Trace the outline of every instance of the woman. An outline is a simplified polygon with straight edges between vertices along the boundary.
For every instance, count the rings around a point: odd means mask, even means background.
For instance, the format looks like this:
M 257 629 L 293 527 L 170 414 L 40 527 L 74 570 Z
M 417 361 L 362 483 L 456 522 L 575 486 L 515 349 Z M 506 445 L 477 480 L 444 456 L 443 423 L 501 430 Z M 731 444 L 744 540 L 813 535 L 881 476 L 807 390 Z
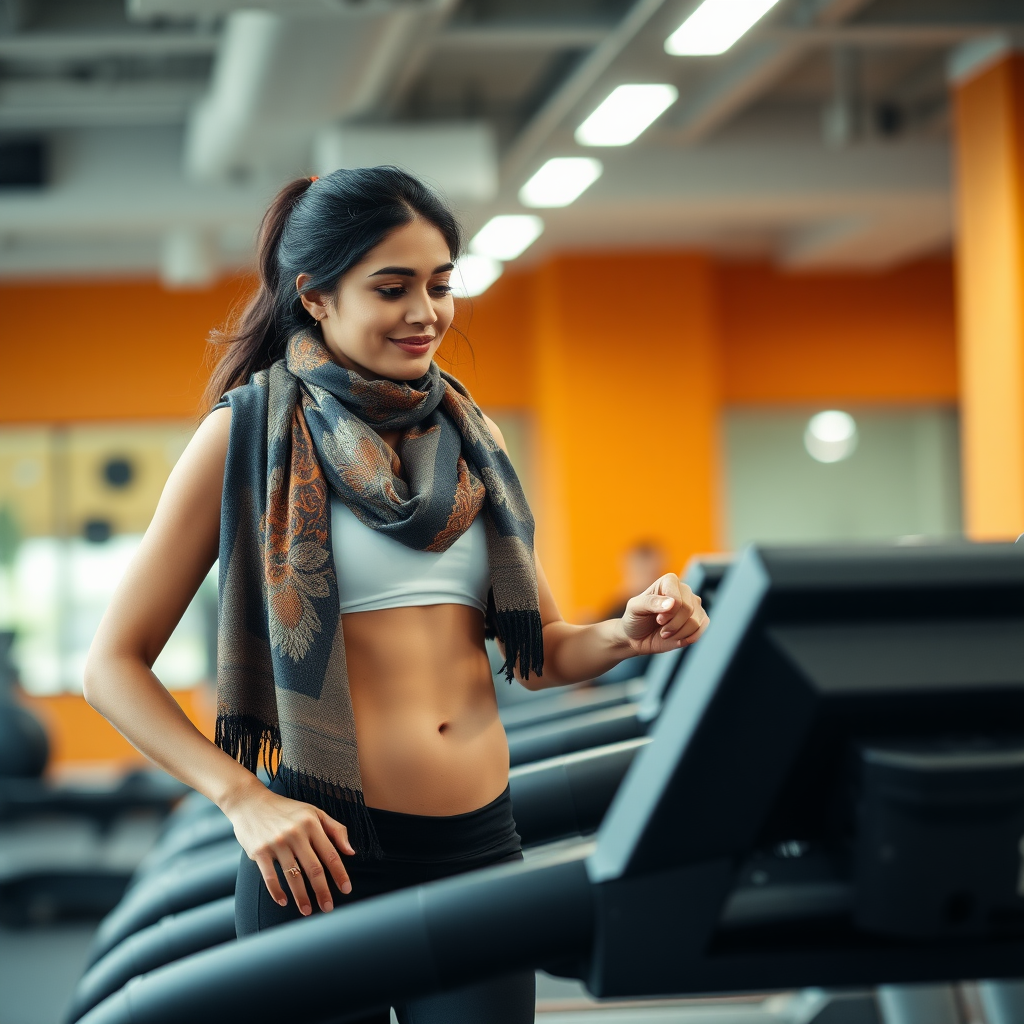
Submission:
M 489 630 L 503 644 L 507 674 L 532 689 L 593 678 L 625 658 L 693 643 L 708 625 L 698 599 L 670 573 L 630 601 L 622 618 L 583 627 L 562 621 L 533 550 L 533 521 L 496 426 L 432 360 L 455 315 L 449 279 L 461 246 L 458 225 L 440 199 L 410 175 L 387 167 L 338 171 L 321 179 L 299 179 L 282 190 L 264 218 L 259 244 L 260 287 L 229 337 L 210 389 L 224 400 L 207 416 L 170 476 L 149 529 L 97 632 L 86 668 L 85 697 L 149 758 L 214 801 L 230 819 L 244 852 L 235 894 L 240 935 L 351 900 L 521 856 L 508 791 L 508 752 L 483 641 Z M 210 743 L 193 727 L 151 671 L 154 661 L 217 556 L 220 560 L 217 743 Z M 533 978 L 528 973 L 397 1008 L 402 1021 L 532 1021 Z M 269 789 L 254 775 L 261 757 L 275 775 Z

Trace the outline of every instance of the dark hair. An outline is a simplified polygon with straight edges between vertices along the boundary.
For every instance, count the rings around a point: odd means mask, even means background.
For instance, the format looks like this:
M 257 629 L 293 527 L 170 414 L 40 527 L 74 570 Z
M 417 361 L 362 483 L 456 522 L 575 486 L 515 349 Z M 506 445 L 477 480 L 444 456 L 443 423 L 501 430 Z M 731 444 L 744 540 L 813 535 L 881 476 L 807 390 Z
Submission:
M 224 329 L 212 333 L 210 341 L 225 348 L 212 374 L 205 395 L 207 410 L 228 390 L 247 382 L 252 374 L 282 357 L 288 337 L 310 320 L 294 284 L 297 276 L 304 272 L 312 278 L 304 291 L 334 292 L 341 277 L 396 228 L 420 215 L 438 228 L 447 243 L 453 262 L 461 252 L 461 228 L 445 202 L 421 181 L 394 166 L 342 169 L 317 179 L 299 178 L 282 188 L 263 217 L 257 243 L 258 290 Z

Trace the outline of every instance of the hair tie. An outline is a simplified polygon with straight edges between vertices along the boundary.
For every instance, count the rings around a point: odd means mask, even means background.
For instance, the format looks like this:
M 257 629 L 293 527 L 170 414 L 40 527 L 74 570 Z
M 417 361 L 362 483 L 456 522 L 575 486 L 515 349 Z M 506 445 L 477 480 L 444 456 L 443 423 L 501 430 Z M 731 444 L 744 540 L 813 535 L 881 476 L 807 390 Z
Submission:
M 315 176 L 310 176 L 309 180 L 311 184 L 316 181 L 319 180 L 319 176 L 313 175 Z

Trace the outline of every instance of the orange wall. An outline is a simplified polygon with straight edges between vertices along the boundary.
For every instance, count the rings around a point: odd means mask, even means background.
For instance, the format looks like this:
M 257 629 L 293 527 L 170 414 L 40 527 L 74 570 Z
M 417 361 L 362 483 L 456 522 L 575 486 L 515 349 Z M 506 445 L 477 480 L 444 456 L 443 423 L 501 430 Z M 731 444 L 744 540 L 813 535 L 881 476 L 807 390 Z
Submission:
M 827 401 L 861 403 L 954 403 L 958 397 L 953 272 L 949 260 L 927 260 L 880 274 L 788 274 L 760 264 L 724 264 L 718 269 L 722 299 L 724 401 L 731 404 L 817 403 Z
M 124 419 L 154 419 L 196 416 L 207 375 L 206 338 L 211 328 L 220 324 L 234 301 L 250 286 L 247 280 L 235 278 L 202 292 L 167 292 L 154 282 L 55 283 L 0 286 L 0 355 L 4 371 L 0 375 L 0 422 L 21 423 Z
M 558 255 L 533 268 L 507 272 L 485 295 L 460 306 L 456 321 L 470 341 L 446 342 L 441 353 L 483 407 L 530 411 L 535 415 L 538 547 L 562 610 L 569 618 L 599 611 L 616 595 L 621 554 L 637 539 L 661 539 L 679 568 L 690 554 L 717 547 L 721 466 L 719 426 L 723 406 L 733 404 L 952 403 L 958 395 L 952 267 L 949 260 L 930 260 L 878 274 L 786 274 L 764 264 L 718 262 L 699 253 L 615 253 Z M 205 337 L 249 284 L 237 278 L 204 293 L 167 293 L 147 282 L 0 286 L 0 423 L 193 417 L 205 382 Z M 45 698 L 39 705 L 55 731 L 58 762 L 131 757 L 130 747 L 77 697 Z M 59 299 L 61 309 L 74 311 L 74 331 L 54 332 L 44 311 Z M 179 696 L 194 720 L 206 722 L 190 691 Z
M 718 432 L 720 329 L 715 270 L 712 261 L 702 255 L 657 253 L 623 258 L 617 255 L 568 255 L 551 260 L 537 275 L 537 320 L 532 333 L 537 346 L 537 375 L 534 396 L 540 441 L 541 517 L 537 546 L 564 614 L 596 616 L 615 600 L 623 551 L 638 540 L 656 540 L 669 553 L 672 566 L 681 567 L 689 555 L 715 547 L 720 467 Z M 643 294 L 658 294 L 658 302 L 623 302 L 632 282 L 643 282 Z
M 880 274 L 786 274 L 760 263 L 709 263 L 708 286 L 719 308 L 723 400 L 728 403 L 819 402 L 830 398 L 862 402 L 951 402 L 958 396 L 952 263 L 938 258 Z M 168 292 L 148 282 L 30 284 L 0 286 L 0 422 L 18 423 L 195 416 L 208 369 L 205 337 L 249 287 L 249 279 L 235 278 L 202 292 Z M 445 343 L 442 354 L 484 407 L 522 409 L 534 406 L 538 332 L 546 329 L 537 314 L 537 285 L 556 274 L 557 259 L 532 270 L 507 273 L 484 295 L 461 305 L 456 322 L 470 339 Z M 610 290 L 597 296 L 589 289 L 559 295 L 558 301 L 583 331 L 610 306 L 623 311 L 627 324 L 646 324 L 648 332 L 627 331 L 622 340 L 628 364 L 645 349 L 672 342 L 672 323 L 687 311 L 675 308 L 672 261 L 691 257 L 659 253 L 655 259 L 641 253 L 570 257 L 605 269 L 582 277 Z M 47 319 L 46 309 L 57 302 L 73 316 L 73 329 L 60 332 Z

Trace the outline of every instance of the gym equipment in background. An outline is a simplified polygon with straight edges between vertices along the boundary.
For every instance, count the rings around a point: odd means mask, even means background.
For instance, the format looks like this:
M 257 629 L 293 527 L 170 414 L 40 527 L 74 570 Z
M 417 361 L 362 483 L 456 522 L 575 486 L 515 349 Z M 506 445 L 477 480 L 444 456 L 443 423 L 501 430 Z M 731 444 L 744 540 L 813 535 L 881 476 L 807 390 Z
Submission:
M 137 883 L 101 925 L 89 954 L 88 969 L 78 985 L 66 1021 L 70 1024 L 138 974 L 235 938 L 233 895 L 239 850 L 233 841 L 204 846 L 179 863 L 164 864 Z M 643 738 L 512 770 L 510 781 L 518 828 L 525 848 L 592 832 L 597 828 L 633 757 L 650 740 Z
M 73 917 L 98 917 L 109 911 L 121 897 L 134 870 L 159 835 L 163 819 L 188 789 L 158 770 L 133 772 L 109 785 L 89 788 L 54 784 L 42 777 L 49 757 L 49 741 L 41 722 L 14 698 L 16 672 L 10 656 L 14 633 L 0 632 L 0 875 L 0 921 L 13 925 Z
M 87 1024 L 217 1021 L 233 1014 L 251 1022 L 339 1020 L 339 986 L 350 1015 L 519 968 L 556 965 L 581 977 L 596 996 L 629 996 L 939 982 L 959 978 L 1017 978 L 1024 968 L 1024 899 L 1019 890 L 1024 799 L 1024 552 L 1009 545 L 964 545 L 955 547 L 796 551 L 748 549 L 716 599 L 716 624 L 689 657 L 646 746 L 636 757 L 592 843 L 383 896 L 348 909 L 198 954 L 143 976 L 86 1014 Z

